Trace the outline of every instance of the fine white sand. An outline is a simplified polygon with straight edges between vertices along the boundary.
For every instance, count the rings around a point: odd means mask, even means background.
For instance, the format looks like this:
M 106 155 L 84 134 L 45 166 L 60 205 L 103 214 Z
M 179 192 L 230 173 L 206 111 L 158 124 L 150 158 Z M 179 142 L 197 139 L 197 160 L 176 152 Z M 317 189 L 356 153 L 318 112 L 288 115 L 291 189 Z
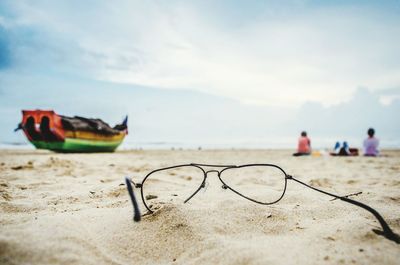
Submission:
M 372 229 L 380 228 L 375 218 L 365 210 L 311 190 L 289 180 L 285 197 L 277 204 L 266 206 L 255 204 L 240 197 L 231 191 L 222 189 L 216 173 L 209 173 L 207 188 L 194 197 L 187 205 L 166 204 L 154 214 L 143 217 L 140 223 L 132 222 L 132 208 L 124 182 L 124 176 L 130 176 L 136 181 L 140 181 L 148 172 L 159 167 L 195 162 L 199 163 L 220 164 L 275 163 L 299 179 L 318 188 L 341 195 L 362 191 L 362 195 L 351 197 L 371 206 L 382 214 L 396 233 L 400 234 L 400 151 L 383 151 L 384 157 L 373 158 L 363 157 L 291 157 L 291 150 L 271 150 L 127 151 L 106 154 L 59 154 L 43 151 L 16 151 L 2 150 L 0 154 L 0 264 L 247 264 L 400 264 L 400 246 L 374 233 Z M 140 200 L 141 211 L 145 212 Z

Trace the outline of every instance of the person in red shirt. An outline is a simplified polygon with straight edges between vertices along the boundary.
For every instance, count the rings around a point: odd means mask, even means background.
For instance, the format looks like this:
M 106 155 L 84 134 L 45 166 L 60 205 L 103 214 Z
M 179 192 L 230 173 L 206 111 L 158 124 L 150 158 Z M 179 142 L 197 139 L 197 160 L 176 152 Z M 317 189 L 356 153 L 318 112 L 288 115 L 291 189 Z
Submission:
M 307 134 L 304 130 L 302 133 L 301 131 L 301 136 L 299 137 L 298 144 L 297 153 L 294 153 L 293 156 L 311 155 L 311 142 L 309 138 L 308 139 Z

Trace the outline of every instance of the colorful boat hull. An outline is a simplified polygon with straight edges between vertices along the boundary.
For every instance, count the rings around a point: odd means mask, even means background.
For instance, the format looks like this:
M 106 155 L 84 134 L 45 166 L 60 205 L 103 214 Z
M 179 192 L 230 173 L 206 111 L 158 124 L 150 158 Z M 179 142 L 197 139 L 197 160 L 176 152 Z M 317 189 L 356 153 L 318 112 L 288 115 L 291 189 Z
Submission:
M 73 153 L 101 152 L 114 152 L 118 146 L 123 142 L 121 141 L 100 141 L 88 140 L 69 138 L 65 138 L 64 142 L 56 142 L 34 141 L 30 142 L 38 149 L 45 149 L 57 152 Z
M 28 140 L 38 149 L 45 149 L 57 152 L 74 153 L 103 152 L 113 152 L 123 141 L 127 133 L 127 118 L 121 125 L 112 128 L 100 120 L 80 118 L 75 118 L 65 117 L 57 114 L 53 111 L 46 111 L 40 110 L 28 111 L 24 110 L 22 122 L 20 124 L 19 128 L 23 130 Z M 108 126 L 106 132 L 104 128 L 88 130 L 87 128 L 81 129 L 72 128 L 70 124 L 68 127 L 66 121 L 75 119 L 82 124 L 86 121 L 94 121 L 94 125 L 97 121 L 103 127 Z

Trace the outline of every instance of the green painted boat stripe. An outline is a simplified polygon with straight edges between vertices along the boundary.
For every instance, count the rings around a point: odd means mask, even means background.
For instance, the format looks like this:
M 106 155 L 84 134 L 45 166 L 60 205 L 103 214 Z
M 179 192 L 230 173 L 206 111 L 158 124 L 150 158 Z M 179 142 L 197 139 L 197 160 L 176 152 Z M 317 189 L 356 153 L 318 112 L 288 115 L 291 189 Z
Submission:
M 67 138 L 62 142 L 30 141 L 34 146 L 39 149 L 46 149 L 61 152 L 111 152 L 115 150 L 121 143 L 123 139 L 115 141 L 105 141 L 91 140 L 71 138 Z
M 84 145 L 103 146 L 112 146 L 119 145 L 122 141 L 123 140 L 111 141 L 106 141 L 90 140 L 71 138 L 65 138 L 65 144 L 73 144 Z

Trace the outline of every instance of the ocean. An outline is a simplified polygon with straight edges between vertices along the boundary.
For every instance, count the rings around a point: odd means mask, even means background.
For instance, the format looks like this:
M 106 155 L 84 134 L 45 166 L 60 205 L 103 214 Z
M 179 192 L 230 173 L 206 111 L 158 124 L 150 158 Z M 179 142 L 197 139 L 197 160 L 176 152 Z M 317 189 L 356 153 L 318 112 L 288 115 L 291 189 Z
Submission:
M 136 150 L 141 149 L 145 150 L 168 149 L 291 149 L 295 150 L 297 146 L 297 138 L 279 137 L 263 139 L 211 140 L 190 140 L 185 141 L 173 140 L 151 140 L 143 141 L 132 139 L 129 137 L 123 142 L 119 148 L 119 150 Z M 342 142 L 347 141 L 351 147 L 362 149 L 363 139 L 357 138 L 351 138 L 341 139 L 314 137 L 311 140 L 312 149 L 317 150 L 321 149 L 326 150 L 331 150 L 337 141 Z M 0 149 L 35 149 L 28 141 L 24 142 L 0 142 Z M 380 139 L 380 148 L 385 149 L 400 149 L 400 139 Z

